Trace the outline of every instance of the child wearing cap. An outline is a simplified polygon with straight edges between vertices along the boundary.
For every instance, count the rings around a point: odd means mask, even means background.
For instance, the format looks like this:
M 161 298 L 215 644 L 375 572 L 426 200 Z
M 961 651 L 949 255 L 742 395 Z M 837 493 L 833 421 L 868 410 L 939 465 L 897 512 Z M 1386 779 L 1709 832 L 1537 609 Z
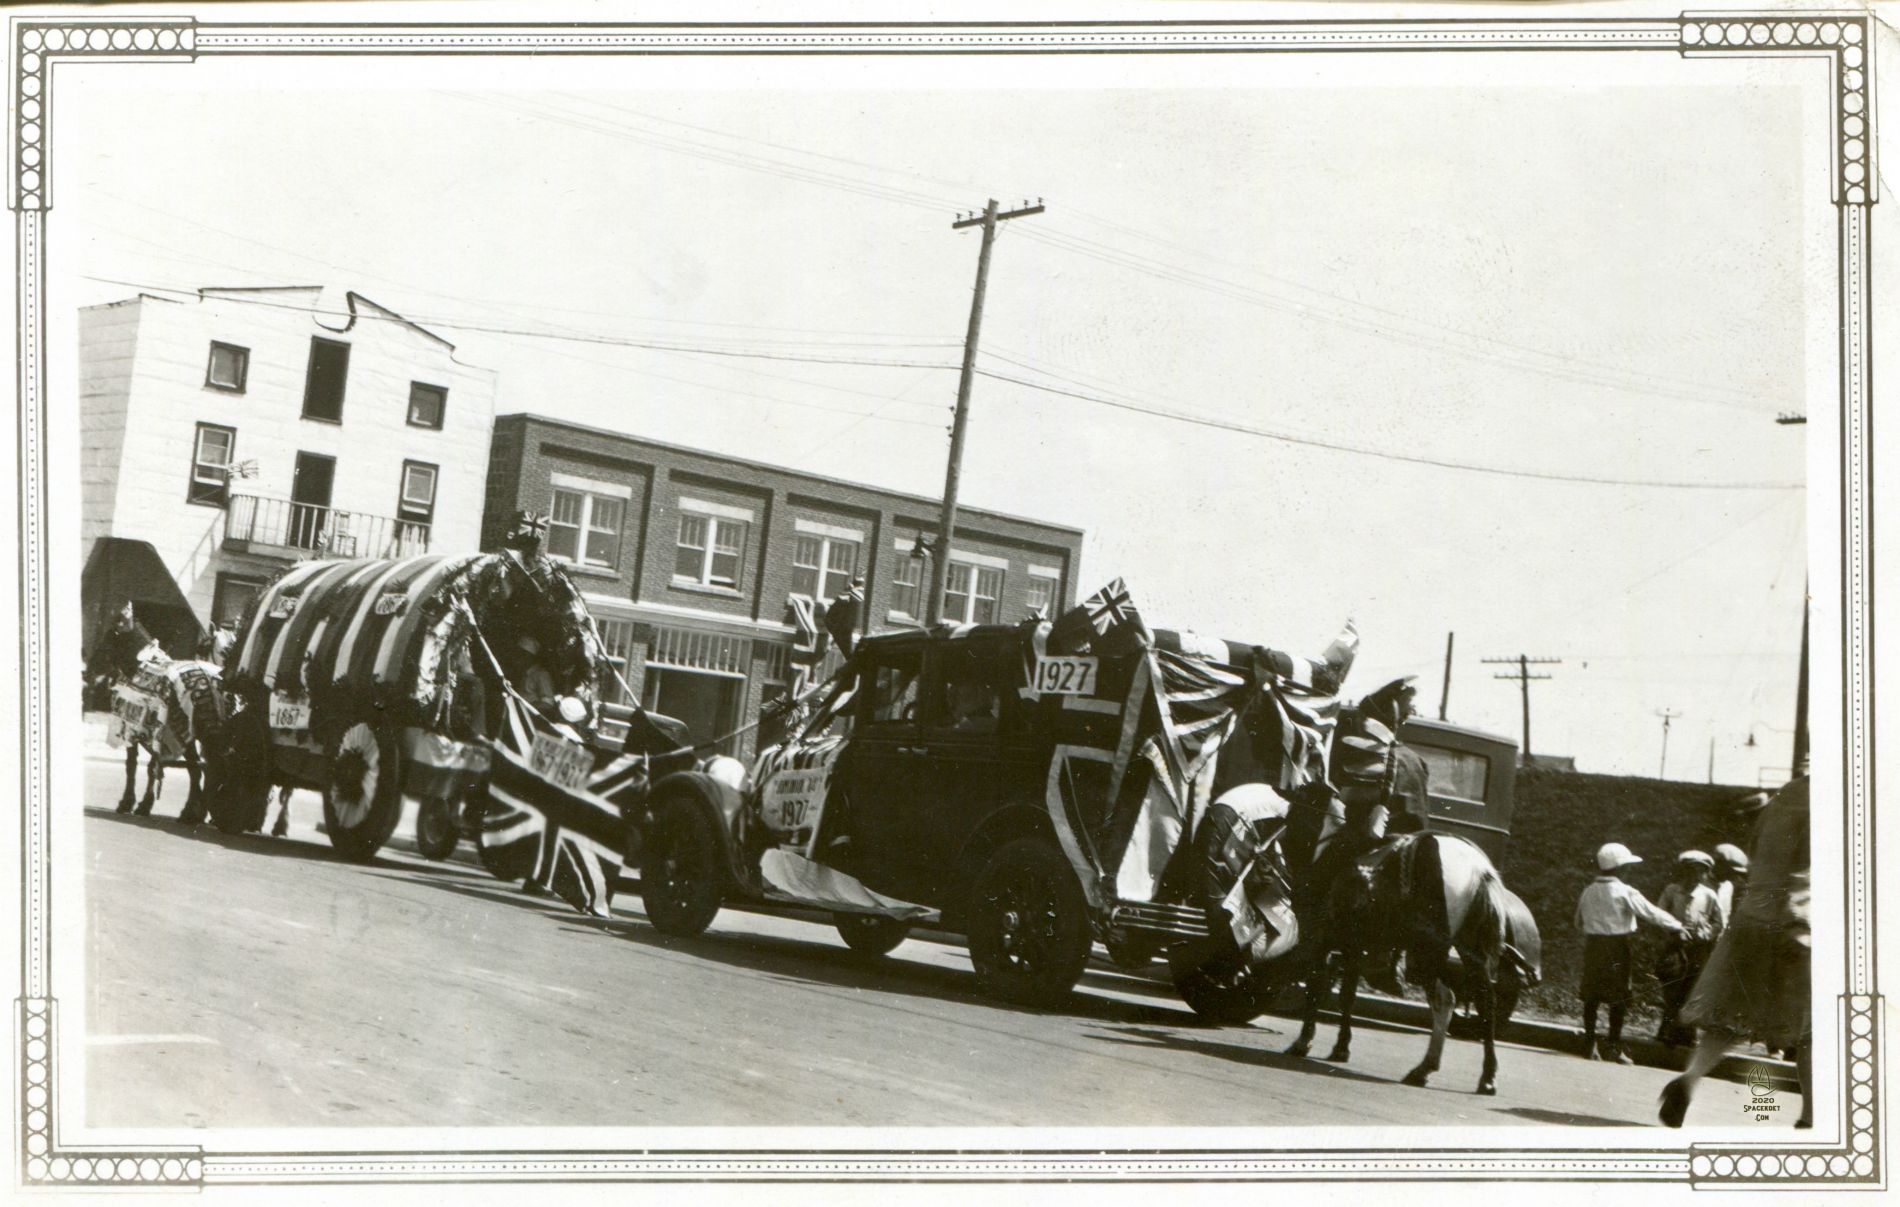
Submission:
M 1584 960 L 1579 994 L 1584 1004 L 1585 1041 L 1583 1055 L 1588 1059 L 1609 1059 L 1621 1064 L 1633 1063 L 1621 1049 L 1621 1034 L 1629 995 L 1632 936 L 1641 922 L 1681 938 L 1686 932 L 1682 924 L 1621 879 L 1621 869 L 1643 862 L 1621 843 L 1605 843 L 1597 853 L 1598 877 L 1582 892 L 1574 921 L 1584 937 Z M 1608 1035 L 1600 1056 L 1596 1036 L 1598 1005 L 1609 1006 Z
M 1656 1038 L 1669 1047 L 1694 1043 L 1694 1030 L 1680 1026 L 1677 1017 L 1723 928 L 1724 917 L 1713 883 L 1715 858 L 1699 850 L 1681 851 L 1676 860 L 1675 877 L 1659 897 L 1657 905 L 1682 923 L 1686 933 L 1682 939 L 1668 946 L 1660 955 L 1655 970 L 1663 995 L 1663 1014 Z

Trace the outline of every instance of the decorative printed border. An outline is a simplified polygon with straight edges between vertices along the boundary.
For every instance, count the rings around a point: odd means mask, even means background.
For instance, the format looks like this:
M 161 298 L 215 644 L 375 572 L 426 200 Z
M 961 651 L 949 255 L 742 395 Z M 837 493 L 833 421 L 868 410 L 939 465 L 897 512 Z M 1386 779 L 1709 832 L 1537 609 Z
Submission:
M 1872 1187 L 1884 1184 L 1882 1022 L 1874 976 L 1871 548 L 1869 207 L 1877 201 L 1870 19 L 1866 13 L 1707 12 L 1652 19 L 823 24 L 474 25 L 206 24 L 188 18 L 120 20 L 12 18 L 12 142 L 10 204 L 16 214 L 20 547 L 23 996 L 16 1004 L 18 1154 L 25 1185 L 172 1185 L 472 1181 L 1109 1180 L 1536 1180 L 1675 1181 L 1720 1187 Z M 1123 1151 L 777 1151 L 507 1152 L 206 1154 L 195 1150 L 82 1149 L 60 1145 L 56 1131 L 55 1004 L 48 995 L 50 928 L 47 762 L 47 573 L 43 245 L 50 195 L 52 68 L 70 61 L 191 62 L 208 55 L 743 55 L 1335 53 L 1425 51 L 1658 51 L 1690 59 L 1728 55 L 1821 58 L 1829 75 L 1830 195 L 1839 212 L 1841 371 L 1846 990 L 1841 1001 L 1843 1136 L 1836 1142 L 1609 1151 L 1544 1149 Z

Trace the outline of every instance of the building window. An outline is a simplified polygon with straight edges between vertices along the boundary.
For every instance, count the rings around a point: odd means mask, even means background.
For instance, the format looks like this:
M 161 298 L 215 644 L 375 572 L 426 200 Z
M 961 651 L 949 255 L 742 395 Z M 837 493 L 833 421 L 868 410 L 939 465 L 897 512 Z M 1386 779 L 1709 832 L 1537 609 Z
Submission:
M 225 505 L 235 441 L 235 432 L 232 428 L 200 423 L 196 429 L 192 467 L 187 498 L 190 503 L 221 507 Z
M 894 559 L 891 593 L 891 615 L 912 619 L 920 619 L 921 582 L 923 559 L 906 550 L 900 550 L 898 557 Z
M 341 423 L 350 348 L 349 344 L 313 336 L 306 381 L 306 390 L 302 414 L 304 418 L 335 423 Z
M 216 576 L 211 616 L 212 626 L 240 625 L 253 603 L 261 594 L 266 584 L 264 579 L 219 572 Z
M 427 528 L 435 522 L 435 467 L 423 462 L 403 462 L 403 491 L 395 503 L 395 516 L 404 528 Z
M 948 568 L 942 614 L 942 619 L 949 623 L 994 624 L 997 614 L 997 602 L 1001 594 L 1003 575 L 1002 569 L 977 566 L 952 560 Z
M 248 369 L 248 349 L 239 346 L 213 341 L 211 345 L 205 383 L 207 387 L 234 393 L 245 393 Z
M 1028 591 L 1027 604 L 1030 611 L 1039 613 L 1046 618 L 1053 618 L 1057 579 L 1032 574 L 1028 582 Z
M 737 589 L 747 525 L 740 520 L 683 512 L 681 516 L 674 575 L 674 582 Z
M 443 426 L 447 392 L 445 388 L 412 381 L 409 399 L 407 422 L 411 426 L 440 430 Z
M 837 598 L 848 590 L 857 572 L 860 550 L 860 542 L 836 537 L 799 534 L 796 538 L 793 564 L 792 593 L 828 602 Z
M 589 492 L 557 488 L 553 492 L 546 548 L 550 555 L 576 564 L 612 570 L 617 568 L 620 529 L 622 524 L 623 500 Z

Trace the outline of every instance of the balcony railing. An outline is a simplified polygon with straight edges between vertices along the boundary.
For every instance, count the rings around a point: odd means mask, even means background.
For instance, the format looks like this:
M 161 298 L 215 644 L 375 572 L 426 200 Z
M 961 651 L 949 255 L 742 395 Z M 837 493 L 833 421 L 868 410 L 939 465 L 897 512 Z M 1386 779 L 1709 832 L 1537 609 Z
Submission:
M 289 556 L 356 558 L 406 557 L 428 552 L 430 534 L 429 524 L 305 503 L 235 493 L 227 498 L 224 547 Z

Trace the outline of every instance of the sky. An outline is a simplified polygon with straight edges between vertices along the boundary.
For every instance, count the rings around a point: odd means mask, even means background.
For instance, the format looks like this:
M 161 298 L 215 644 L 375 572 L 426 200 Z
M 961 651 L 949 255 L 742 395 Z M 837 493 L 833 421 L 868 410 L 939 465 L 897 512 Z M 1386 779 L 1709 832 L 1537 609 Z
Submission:
M 994 251 L 962 488 L 965 503 L 1085 528 L 1079 595 L 1119 575 L 1152 623 L 1317 654 L 1350 616 L 1363 638 L 1348 696 L 1415 673 L 1427 713 L 1438 711 L 1447 633 L 1455 633 L 1448 715 L 1453 722 L 1518 737 L 1520 694 L 1491 656 L 1558 657 L 1531 686 L 1532 748 L 1592 771 L 1655 775 L 1671 709 L 1667 775 L 1751 785 L 1788 761 L 1807 540 L 1807 429 L 1774 418 L 1828 404 L 1834 365 L 1812 282 L 1833 251 L 1823 168 L 1786 64 L 1681 61 L 1673 55 L 1501 55 L 1287 58 L 823 60 L 206 61 L 72 74 L 56 107 L 49 289 L 55 308 L 198 286 L 321 284 L 360 292 L 452 339 L 462 360 L 499 371 L 498 413 L 529 411 L 932 496 L 940 491 L 979 239 L 950 225 L 962 211 L 1041 198 L 1047 212 L 1004 224 Z

